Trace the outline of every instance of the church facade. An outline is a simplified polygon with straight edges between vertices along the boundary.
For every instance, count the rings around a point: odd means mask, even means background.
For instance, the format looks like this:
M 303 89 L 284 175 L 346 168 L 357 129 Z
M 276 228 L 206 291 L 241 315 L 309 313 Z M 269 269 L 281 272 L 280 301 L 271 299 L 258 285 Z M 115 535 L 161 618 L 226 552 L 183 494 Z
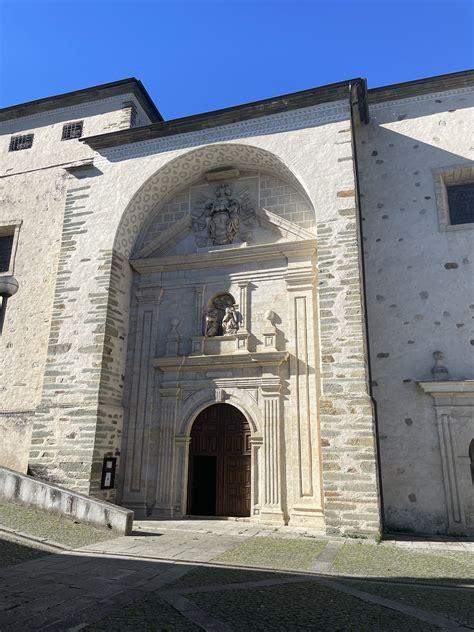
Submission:
M 133 509 L 137 517 L 176 518 L 191 516 L 232 516 L 281 525 L 306 526 L 336 534 L 372 535 L 384 530 L 414 533 L 464 535 L 474 534 L 474 209 L 474 172 L 471 136 L 474 119 L 474 73 L 464 72 L 374 89 L 357 79 L 210 113 L 165 122 L 139 81 L 130 79 L 0 110 L 2 146 L 0 225 L 0 464 Z

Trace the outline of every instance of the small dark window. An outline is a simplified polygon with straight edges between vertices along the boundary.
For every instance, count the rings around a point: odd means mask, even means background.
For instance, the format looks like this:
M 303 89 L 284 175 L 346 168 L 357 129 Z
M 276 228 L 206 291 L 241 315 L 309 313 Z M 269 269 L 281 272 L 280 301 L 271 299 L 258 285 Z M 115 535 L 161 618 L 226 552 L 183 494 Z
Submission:
M 62 140 L 65 140 L 79 138 L 82 136 L 83 128 L 83 121 L 74 122 L 68 123 L 63 126 L 62 135 Z
M 13 243 L 13 235 L 9 235 L 5 236 L 0 236 L 0 272 L 6 272 L 9 270 Z
M 25 134 L 27 135 L 15 136 L 11 137 L 10 142 L 9 151 L 16 151 L 31 148 L 33 143 L 33 139 L 34 135 L 32 134 Z
M 451 225 L 474 223 L 474 182 L 470 183 L 448 186 L 447 190 L 450 220 Z

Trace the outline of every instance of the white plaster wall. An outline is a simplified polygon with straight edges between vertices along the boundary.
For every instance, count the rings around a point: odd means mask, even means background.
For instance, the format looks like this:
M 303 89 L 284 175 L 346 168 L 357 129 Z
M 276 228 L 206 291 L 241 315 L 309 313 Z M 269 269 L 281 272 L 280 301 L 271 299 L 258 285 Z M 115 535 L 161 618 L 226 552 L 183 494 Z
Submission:
M 81 180 L 65 171 L 61 165 L 93 157 L 93 151 L 77 139 L 61 141 L 62 127 L 68 121 L 84 120 L 83 136 L 97 134 L 122 128 L 126 123 L 126 112 L 122 108 L 124 102 L 133 101 L 137 109 L 137 118 L 144 124 L 148 119 L 133 95 L 126 94 L 114 98 L 48 112 L 0 123 L 0 226 L 21 223 L 14 261 L 14 275 L 19 284 L 19 291 L 8 302 L 3 330 L 0 336 L 0 432 L 6 439 L 0 442 L 0 463 L 26 473 L 31 435 L 31 425 L 34 412 L 41 399 L 47 349 L 51 326 L 51 317 L 67 192 L 70 188 L 81 187 Z M 31 149 L 9 152 L 9 146 L 11 135 L 34 132 L 34 141 Z M 74 336 L 78 336 L 79 328 L 74 328 Z
M 135 105 L 137 112 L 137 125 L 144 125 L 149 122 L 141 106 L 132 94 L 124 94 L 94 102 L 87 103 L 11 120 L 0 123 L 0 176 L 31 170 L 43 169 L 46 167 L 89 158 L 93 153 L 89 147 L 77 139 L 61 140 L 63 127 L 65 123 L 83 120 L 83 137 L 107 133 L 128 127 L 126 121 L 125 103 L 132 101 Z M 9 152 L 10 136 L 21 135 L 34 133 L 33 146 L 29 149 Z
M 474 339 L 472 319 L 474 315 L 474 226 L 450 232 L 440 231 L 434 183 L 433 170 L 472 163 L 472 130 L 474 126 L 473 94 L 464 90 L 457 93 L 437 94 L 415 99 L 377 104 L 370 107 L 370 124 L 358 131 L 358 145 L 366 269 L 368 313 L 374 393 L 378 410 L 384 496 L 387 524 L 392 529 L 432 533 L 443 532 L 447 526 L 446 501 L 444 496 L 439 443 L 432 397 L 421 393 L 414 382 L 432 378 L 433 351 L 443 350 L 451 378 L 474 378 Z M 457 267 L 446 267 L 445 263 L 455 263 Z
M 19 284 L 19 290 L 8 302 L 3 330 L 0 336 L 0 410 L 34 410 L 40 398 L 50 326 L 50 320 L 63 220 L 67 175 L 62 169 L 52 169 L 0 179 L 0 225 L 16 220 L 22 220 L 14 264 L 14 275 Z

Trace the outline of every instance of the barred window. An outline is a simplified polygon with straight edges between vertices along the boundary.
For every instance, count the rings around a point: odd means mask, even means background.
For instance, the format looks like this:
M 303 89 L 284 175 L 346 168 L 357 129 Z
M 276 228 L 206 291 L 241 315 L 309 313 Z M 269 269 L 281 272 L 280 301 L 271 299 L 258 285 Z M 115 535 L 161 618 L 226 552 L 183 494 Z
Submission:
M 24 135 L 15 136 L 11 137 L 10 142 L 9 151 L 16 151 L 31 148 L 33 143 L 33 139 L 34 135 L 32 134 L 28 134 Z
M 450 221 L 451 225 L 467 224 L 474 223 L 474 182 L 467 183 L 450 186 L 447 186 L 447 192 L 449 211 Z
M 0 235 L 0 272 L 6 272 L 9 270 L 14 236 L 13 234 L 9 235 Z
M 66 123 L 63 127 L 62 134 L 62 139 L 60 140 L 65 140 L 79 138 L 82 136 L 83 130 L 83 121 L 77 121 L 75 122 Z

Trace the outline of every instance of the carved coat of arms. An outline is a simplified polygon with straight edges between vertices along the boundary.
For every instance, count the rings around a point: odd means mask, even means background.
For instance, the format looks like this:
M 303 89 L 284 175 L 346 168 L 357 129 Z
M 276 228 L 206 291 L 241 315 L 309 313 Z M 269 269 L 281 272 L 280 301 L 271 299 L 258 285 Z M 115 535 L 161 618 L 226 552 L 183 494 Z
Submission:
M 197 200 L 192 213 L 192 224 L 196 237 L 196 242 L 199 247 L 203 247 L 209 244 L 216 245 L 232 244 L 238 233 L 244 242 L 249 229 L 255 225 L 256 219 L 254 207 L 250 199 L 247 189 L 243 189 L 234 197 L 230 185 L 226 184 L 216 186 L 214 199 L 207 196 L 202 196 Z

